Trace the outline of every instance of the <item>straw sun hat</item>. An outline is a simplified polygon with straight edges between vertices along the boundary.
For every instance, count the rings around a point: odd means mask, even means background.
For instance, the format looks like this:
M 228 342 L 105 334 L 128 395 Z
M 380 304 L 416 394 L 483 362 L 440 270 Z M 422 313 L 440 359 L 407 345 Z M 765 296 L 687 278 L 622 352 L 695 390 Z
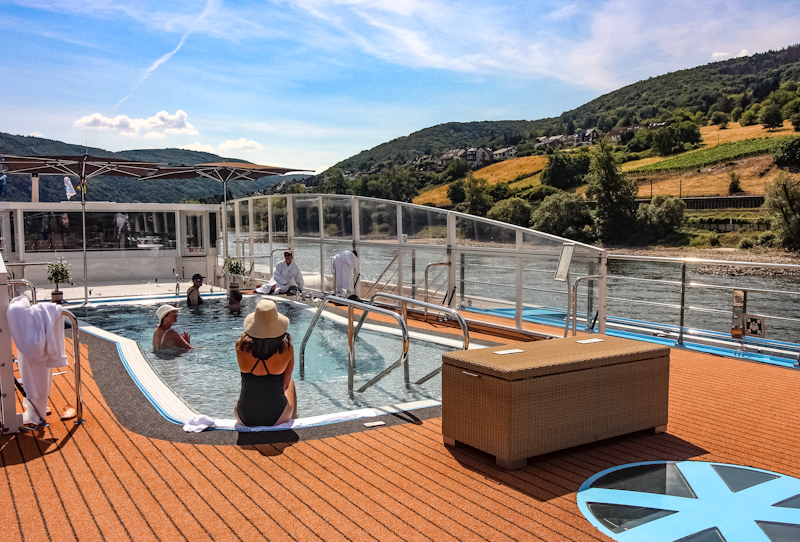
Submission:
M 258 339 L 276 338 L 286 333 L 289 323 L 288 317 L 281 315 L 278 311 L 275 303 L 270 300 L 261 300 L 257 305 L 256 310 L 245 318 L 244 325 L 244 330 L 250 337 Z

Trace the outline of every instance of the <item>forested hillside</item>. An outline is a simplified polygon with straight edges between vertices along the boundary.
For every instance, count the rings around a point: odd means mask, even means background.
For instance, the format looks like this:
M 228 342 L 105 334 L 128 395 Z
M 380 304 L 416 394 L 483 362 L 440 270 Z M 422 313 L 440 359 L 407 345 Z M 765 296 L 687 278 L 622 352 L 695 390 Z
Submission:
M 800 81 L 800 45 L 794 45 L 785 49 L 712 63 L 647 79 L 609 93 L 557 117 L 532 121 L 491 121 L 464 123 L 448 123 L 424 129 L 364 151 L 337 164 L 340 169 L 351 172 L 366 171 L 382 163 L 404 164 L 419 156 L 443 152 L 448 149 L 487 145 L 495 147 L 516 144 L 522 140 L 544 135 L 568 134 L 580 129 L 596 128 L 605 131 L 650 120 L 667 120 L 680 110 L 692 115 L 692 119 L 702 125 L 717 111 L 730 115 L 734 121 L 752 104 L 766 99 L 786 81 Z
M 94 156 L 119 158 L 164 163 L 172 165 L 188 165 L 213 162 L 244 162 L 238 159 L 221 157 L 214 154 L 178 149 L 152 149 L 111 152 L 98 148 L 69 144 L 53 140 L 0 133 L 0 154 L 24 156 L 59 155 L 80 155 L 86 153 Z M 87 201 L 178 203 L 183 199 L 196 200 L 222 193 L 222 183 L 206 179 L 197 179 L 174 181 L 139 181 L 135 179 L 114 177 L 99 177 L 90 181 L 87 193 Z M 40 176 L 40 201 L 45 202 L 66 200 L 62 176 Z M 8 175 L 6 201 L 30 201 L 30 181 L 27 175 Z M 270 177 L 254 182 L 237 181 L 229 183 L 228 188 L 233 195 L 238 196 L 267 188 L 279 181 L 280 177 Z

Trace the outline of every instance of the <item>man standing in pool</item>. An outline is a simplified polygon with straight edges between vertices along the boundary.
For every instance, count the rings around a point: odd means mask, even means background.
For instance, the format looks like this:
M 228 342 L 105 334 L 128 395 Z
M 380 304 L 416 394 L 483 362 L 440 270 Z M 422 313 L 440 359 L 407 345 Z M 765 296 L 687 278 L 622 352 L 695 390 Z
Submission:
M 159 320 L 159 325 L 155 330 L 153 336 L 153 346 L 155 350 L 159 350 L 171 348 L 177 348 L 185 350 L 194 348 L 190 344 L 190 336 L 188 332 L 179 333 L 171 328 L 177 322 L 178 308 L 168 304 L 160 306 L 156 313 Z
M 304 281 L 301 271 L 297 265 L 293 260 L 293 253 L 288 250 L 284 252 L 285 260 L 277 264 L 272 277 L 266 285 L 258 290 L 259 293 L 274 294 L 285 294 L 291 289 L 290 280 L 294 279 L 297 289 L 302 291 L 304 287 Z
M 194 274 L 192 278 L 193 284 L 187 291 L 187 304 L 190 306 L 195 306 L 199 305 L 203 303 L 203 301 L 199 294 L 199 289 L 203 284 L 204 277 L 200 273 Z

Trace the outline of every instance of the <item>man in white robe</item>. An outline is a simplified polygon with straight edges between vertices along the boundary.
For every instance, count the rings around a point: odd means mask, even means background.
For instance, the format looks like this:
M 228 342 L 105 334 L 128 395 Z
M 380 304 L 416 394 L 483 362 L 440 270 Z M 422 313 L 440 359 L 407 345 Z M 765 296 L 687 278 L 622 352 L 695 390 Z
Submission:
M 301 291 L 304 289 L 304 281 L 300 270 L 296 263 L 293 262 L 293 255 L 291 251 L 286 251 L 284 254 L 285 260 L 276 265 L 275 270 L 271 279 L 264 287 L 257 289 L 258 293 L 275 294 L 283 294 L 287 293 L 291 285 L 291 280 L 294 279 L 296 287 Z
M 358 256 L 356 251 L 344 251 L 332 257 L 331 264 L 334 275 L 334 293 L 339 296 L 347 296 L 355 294 L 355 272 L 359 264 Z

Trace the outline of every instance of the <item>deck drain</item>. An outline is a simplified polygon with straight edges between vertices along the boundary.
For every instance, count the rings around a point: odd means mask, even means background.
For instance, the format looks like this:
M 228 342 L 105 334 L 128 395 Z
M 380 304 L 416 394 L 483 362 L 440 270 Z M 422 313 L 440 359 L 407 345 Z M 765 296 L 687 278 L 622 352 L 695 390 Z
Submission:
M 674 462 L 661 461 L 630 464 L 602 471 L 583 483 L 577 495 L 579 508 L 586 518 L 603 533 L 616 541 L 681 542 L 787 542 L 800 540 L 800 480 L 786 475 L 743 466 L 692 461 Z

